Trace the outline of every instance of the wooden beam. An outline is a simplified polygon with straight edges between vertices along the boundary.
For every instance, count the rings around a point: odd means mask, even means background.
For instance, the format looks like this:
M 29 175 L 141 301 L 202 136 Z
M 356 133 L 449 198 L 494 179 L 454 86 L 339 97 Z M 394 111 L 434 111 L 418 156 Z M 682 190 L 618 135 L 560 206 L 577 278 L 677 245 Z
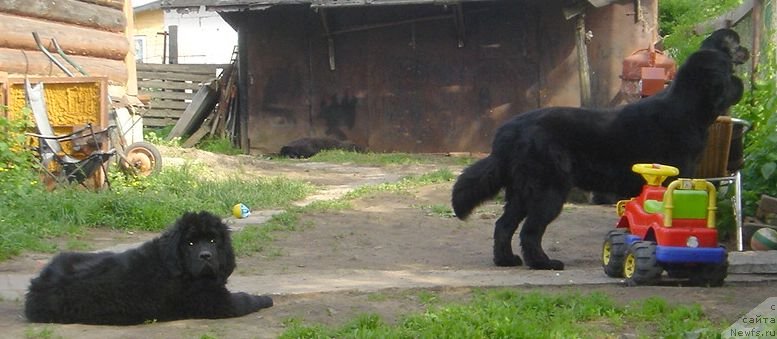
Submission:
M 136 66 L 138 71 L 147 72 L 174 72 L 194 74 L 211 75 L 216 76 L 216 70 L 220 68 L 226 70 L 231 66 L 228 64 L 150 64 L 140 63 Z
M 216 102 L 218 92 L 214 82 L 206 86 L 202 86 L 184 112 L 176 124 L 167 137 L 167 141 L 193 132 L 193 129 L 201 123 L 207 113 L 211 111 Z
M 587 51 L 585 20 L 585 14 L 579 14 L 576 19 L 576 42 L 579 70 L 580 93 L 581 101 L 581 106 L 586 107 L 593 107 L 591 88 L 590 67 Z
M 214 79 L 217 77 L 214 73 L 211 77 L 200 74 L 183 73 L 175 72 L 154 72 L 138 71 L 136 76 L 140 79 L 162 79 L 170 81 L 184 81 L 203 82 Z
M 16 49 L 0 48 L 0 69 L 10 74 L 50 76 L 66 76 L 66 74 L 57 68 L 42 52 L 36 51 L 24 51 Z M 71 58 L 88 72 L 92 76 L 107 76 L 109 80 L 116 83 L 125 84 L 127 79 L 126 67 L 123 61 L 79 56 L 71 56 Z
M 169 25 L 168 28 L 168 36 L 169 64 L 178 64 L 178 25 Z
M 136 98 L 138 94 L 138 81 L 136 67 L 136 57 L 134 48 L 128 48 L 128 51 L 125 56 L 124 60 L 127 71 L 127 80 L 125 88 L 125 93 L 132 98 Z M 124 36 L 127 42 L 134 41 L 134 35 L 135 31 L 134 24 L 134 14 L 132 4 L 132 0 L 123 0 L 124 4 L 123 3 L 122 13 L 125 17 L 126 24 L 126 28 L 124 32 Z
M 191 100 L 195 93 L 188 93 L 180 91 L 141 91 L 140 94 L 142 96 L 146 96 L 152 99 L 157 99 L 178 100 L 182 101 L 185 100 Z
M 190 104 L 183 101 L 158 100 L 153 100 L 147 105 L 151 108 L 158 109 L 170 109 L 185 110 Z
M 192 90 L 196 90 L 200 88 L 201 84 L 197 83 L 177 82 L 172 81 L 150 80 L 143 80 L 138 82 L 139 88 L 150 89 L 175 90 L 184 90 L 188 89 Z
M 161 118 L 172 118 L 177 120 L 183 114 L 184 110 L 166 109 L 158 109 L 151 107 L 144 115 L 144 117 Z
M 56 1 L 46 0 L 0 0 L 0 12 L 16 14 L 21 16 L 44 19 L 50 21 L 66 23 L 95 28 L 105 31 L 116 32 L 124 32 L 127 23 L 121 10 L 119 10 L 73 0 L 60 0 Z
M 0 36 L 0 47 L 39 51 L 32 36 L 31 32 L 38 32 L 44 44 L 51 52 L 56 53 L 56 51 L 50 43 L 52 37 L 56 38 L 63 50 L 69 55 L 76 55 L 89 56 L 123 61 L 129 49 L 129 44 L 124 34 L 107 32 L 88 28 L 23 17 L 0 13 L 0 32 L 4 32 Z
M 143 125 L 149 127 L 163 127 L 172 125 L 176 124 L 177 119 L 165 118 L 150 118 L 144 117 L 143 120 Z

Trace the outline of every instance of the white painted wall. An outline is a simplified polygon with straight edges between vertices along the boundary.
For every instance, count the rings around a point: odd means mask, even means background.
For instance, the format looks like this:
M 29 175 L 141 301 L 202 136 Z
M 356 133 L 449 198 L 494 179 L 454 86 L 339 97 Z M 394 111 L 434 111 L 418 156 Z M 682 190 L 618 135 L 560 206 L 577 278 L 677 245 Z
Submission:
M 182 64 L 201 63 L 229 63 L 234 47 L 237 43 L 237 33 L 215 12 L 207 11 L 202 6 L 198 12 L 193 11 L 183 14 L 173 11 L 165 11 L 165 26 L 168 31 L 170 25 L 178 25 L 178 63 Z

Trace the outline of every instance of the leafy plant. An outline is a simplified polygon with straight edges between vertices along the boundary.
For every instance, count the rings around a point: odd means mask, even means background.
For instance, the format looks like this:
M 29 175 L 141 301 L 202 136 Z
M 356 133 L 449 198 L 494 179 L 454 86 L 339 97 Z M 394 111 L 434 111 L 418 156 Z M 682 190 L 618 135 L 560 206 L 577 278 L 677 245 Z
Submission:
M 170 125 L 163 128 L 147 129 L 144 134 L 144 140 L 157 145 L 169 146 L 173 147 L 177 147 L 181 145 L 181 137 L 176 137 L 170 140 L 166 139 L 172 130 L 174 126 Z
M 38 184 L 36 175 L 37 163 L 33 150 L 27 145 L 27 141 L 24 133 L 31 125 L 31 121 L 24 119 L 20 119 L 10 120 L 0 115 L 0 161 L 0 200 L 0 204 L 16 204 L 18 199 Z M 5 108 L 0 107 L 0 113 Z M 21 116 L 28 116 L 26 113 Z
M 694 1 L 682 0 L 660 0 L 659 5 L 659 33 L 663 38 L 663 42 L 666 52 L 680 64 L 694 51 L 698 48 L 705 35 L 696 34 L 694 30 L 698 24 L 717 17 L 741 4 L 743 0 L 698 0 Z
M 733 114 L 752 123 L 751 131 L 746 134 L 745 155 L 745 166 L 742 171 L 743 179 L 743 193 L 747 214 L 753 214 L 761 194 L 777 196 L 777 112 L 777 63 L 774 44 L 770 44 L 762 58 L 763 62 L 759 67 L 760 78 L 750 85 L 751 90 L 745 92 L 744 97 L 733 110 Z

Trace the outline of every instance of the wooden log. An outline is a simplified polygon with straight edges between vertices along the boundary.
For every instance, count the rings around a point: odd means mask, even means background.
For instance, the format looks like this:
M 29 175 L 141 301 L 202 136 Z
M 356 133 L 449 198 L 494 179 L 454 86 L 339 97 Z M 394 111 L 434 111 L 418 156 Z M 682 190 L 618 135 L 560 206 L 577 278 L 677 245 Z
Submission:
M 92 4 L 71 0 L 60 0 L 56 1 L 44 0 L 0 0 L 0 12 L 11 13 L 23 16 L 43 19 L 51 21 L 60 22 L 95 28 L 105 31 L 116 32 L 123 32 L 126 28 L 127 22 L 122 11 Z
M 0 48 L 0 69 L 10 74 L 50 76 L 66 76 L 66 74 L 56 67 L 42 52 L 36 51 L 26 51 L 4 48 Z M 121 84 L 125 84 L 127 79 L 126 67 L 123 61 L 77 56 L 70 57 L 88 72 L 92 76 L 107 76 L 111 82 Z M 71 70 L 76 74 L 75 70 Z
M 4 32 L 0 37 L 0 47 L 38 51 L 39 50 L 30 32 L 38 32 L 43 43 L 51 52 L 57 53 L 50 41 L 51 37 L 56 38 L 65 53 L 69 55 L 78 55 L 96 57 L 123 61 L 129 50 L 129 43 L 123 34 L 114 33 L 76 26 L 22 17 L 0 13 L 0 32 Z
M 81 2 L 94 4 L 106 7 L 109 7 L 118 9 L 122 9 L 124 5 L 124 0 L 78 0 Z

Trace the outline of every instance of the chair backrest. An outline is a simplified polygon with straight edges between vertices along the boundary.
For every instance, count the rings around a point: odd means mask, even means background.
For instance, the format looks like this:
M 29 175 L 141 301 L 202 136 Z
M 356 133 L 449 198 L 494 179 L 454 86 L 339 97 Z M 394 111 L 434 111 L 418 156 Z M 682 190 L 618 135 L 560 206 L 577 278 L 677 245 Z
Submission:
M 731 145 L 733 129 L 733 125 L 731 117 L 727 116 L 719 116 L 715 122 L 710 127 L 708 131 L 709 133 L 707 144 L 697 166 L 696 172 L 694 178 L 711 178 L 726 177 L 730 175 L 728 168 L 729 156 Z
M 39 134 L 47 136 L 55 136 L 53 129 L 49 121 L 46 107 L 43 83 L 32 85 L 29 81 L 29 79 L 25 79 L 25 88 L 28 104 L 32 111 L 34 120 Z M 44 144 L 54 153 L 58 153 L 62 152 L 62 148 L 60 144 L 56 139 L 44 138 L 40 138 L 40 142 Z

